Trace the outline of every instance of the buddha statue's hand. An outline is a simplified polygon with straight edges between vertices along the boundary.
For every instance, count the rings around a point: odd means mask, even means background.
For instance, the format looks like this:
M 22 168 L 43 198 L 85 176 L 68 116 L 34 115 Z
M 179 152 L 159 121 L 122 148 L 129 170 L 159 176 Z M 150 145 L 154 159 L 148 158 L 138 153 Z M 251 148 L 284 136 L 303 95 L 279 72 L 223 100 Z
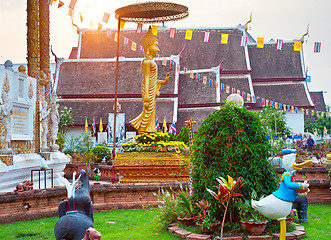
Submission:
M 171 72 L 168 72 L 165 76 L 165 81 L 168 81 L 170 77 Z

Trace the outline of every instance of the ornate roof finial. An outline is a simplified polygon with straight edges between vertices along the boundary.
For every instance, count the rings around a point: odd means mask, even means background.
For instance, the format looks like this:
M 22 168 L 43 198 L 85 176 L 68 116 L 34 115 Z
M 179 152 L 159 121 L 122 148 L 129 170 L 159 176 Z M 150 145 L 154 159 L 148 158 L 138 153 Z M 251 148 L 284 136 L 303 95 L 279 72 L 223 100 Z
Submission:
M 247 33 L 248 28 L 248 24 L 251 23 L 252 19 L 252 11 L 250 15 L 250 20 L 246 22 L 245 26 L 245 30 Z
M 10 87 L 8 79 L 8 75 L 6 73 L 6 77 L 3 85 L 3 90 L 8 93 L 10 89 Z
M 303 35 L 301 38 L 301 43 L 305 42 L 304 41 L 304 38 L 307 34 L 308 36 L 309 30 L 309 23 L 307 26 L 307 32 L 304 34 Z

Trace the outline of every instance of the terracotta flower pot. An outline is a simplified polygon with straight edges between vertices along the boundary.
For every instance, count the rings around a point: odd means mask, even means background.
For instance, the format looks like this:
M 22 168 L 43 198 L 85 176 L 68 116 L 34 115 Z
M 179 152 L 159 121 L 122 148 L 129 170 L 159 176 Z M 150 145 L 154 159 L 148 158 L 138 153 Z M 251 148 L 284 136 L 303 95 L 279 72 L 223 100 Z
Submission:
M 186 226 L 191 226 L 195 224 L 195 221 L 199 218 L 196 216 L 188 218 L 182 218 L 178 217 L 177 220 L 182 224 Z
M 221 224 L 221 221 L 217 220 L 212 224 L 213 225 L 209 228 L 205 227 L 201 225 L 201 224 L 197 222 L 196 225 L 196 227 L 197 225 L 201 233 L 209 234 L 214 232 L 218 229 Z
M 268 222 L 269 221 L 261 222 L 246 222 L 240 221 L 241 226 L 253 235 L 258 235 L 262 234 L 265 229 Z

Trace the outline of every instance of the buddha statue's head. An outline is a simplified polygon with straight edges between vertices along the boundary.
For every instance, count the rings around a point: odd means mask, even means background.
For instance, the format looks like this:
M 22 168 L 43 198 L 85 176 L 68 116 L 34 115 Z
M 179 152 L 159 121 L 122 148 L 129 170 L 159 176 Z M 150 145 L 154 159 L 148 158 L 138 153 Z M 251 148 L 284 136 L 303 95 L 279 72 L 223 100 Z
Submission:
M 151 47 L 155 47 L 158 43 L 158 42 L 157 38 L 153 35 L 151 26 L 145 35 L 142 39 L 142 44 L 144 51 L 145 55 L 149 55 L 152 50 Z M 156 47 L 157 47 L 158 48 L 154 49 L 156 52 L 156 55 L 159 50 L 157 45 Z M 154 57 L 157 55 L 153 56 Z M 153 53 L 152 55 L 154 55 Z

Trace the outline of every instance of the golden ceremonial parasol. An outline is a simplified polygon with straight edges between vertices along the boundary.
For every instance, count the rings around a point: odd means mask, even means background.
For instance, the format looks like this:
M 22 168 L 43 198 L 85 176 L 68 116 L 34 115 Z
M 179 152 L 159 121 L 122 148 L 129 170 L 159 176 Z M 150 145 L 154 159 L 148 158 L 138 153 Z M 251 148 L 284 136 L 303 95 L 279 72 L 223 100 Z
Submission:
M 142 3 L 133 4 L 120 8 L 115 11 L 115 18 L 118 19 L 117 45 L 116 64 L 115 94 L 115 107 L 117 102 L 118 82 L 119 51 L 120 25 L 121 21 L 138 23 L 145 24 L 159 23 L 163 23 L 167 21 L 171 21 L 183 19 L 189 15 L 187 7 L 179 4 L 167 2 L 148 2 Z M 113 159 L 115 156 L 116 134 L 116 111 L 114 112 L 113 151 Z

